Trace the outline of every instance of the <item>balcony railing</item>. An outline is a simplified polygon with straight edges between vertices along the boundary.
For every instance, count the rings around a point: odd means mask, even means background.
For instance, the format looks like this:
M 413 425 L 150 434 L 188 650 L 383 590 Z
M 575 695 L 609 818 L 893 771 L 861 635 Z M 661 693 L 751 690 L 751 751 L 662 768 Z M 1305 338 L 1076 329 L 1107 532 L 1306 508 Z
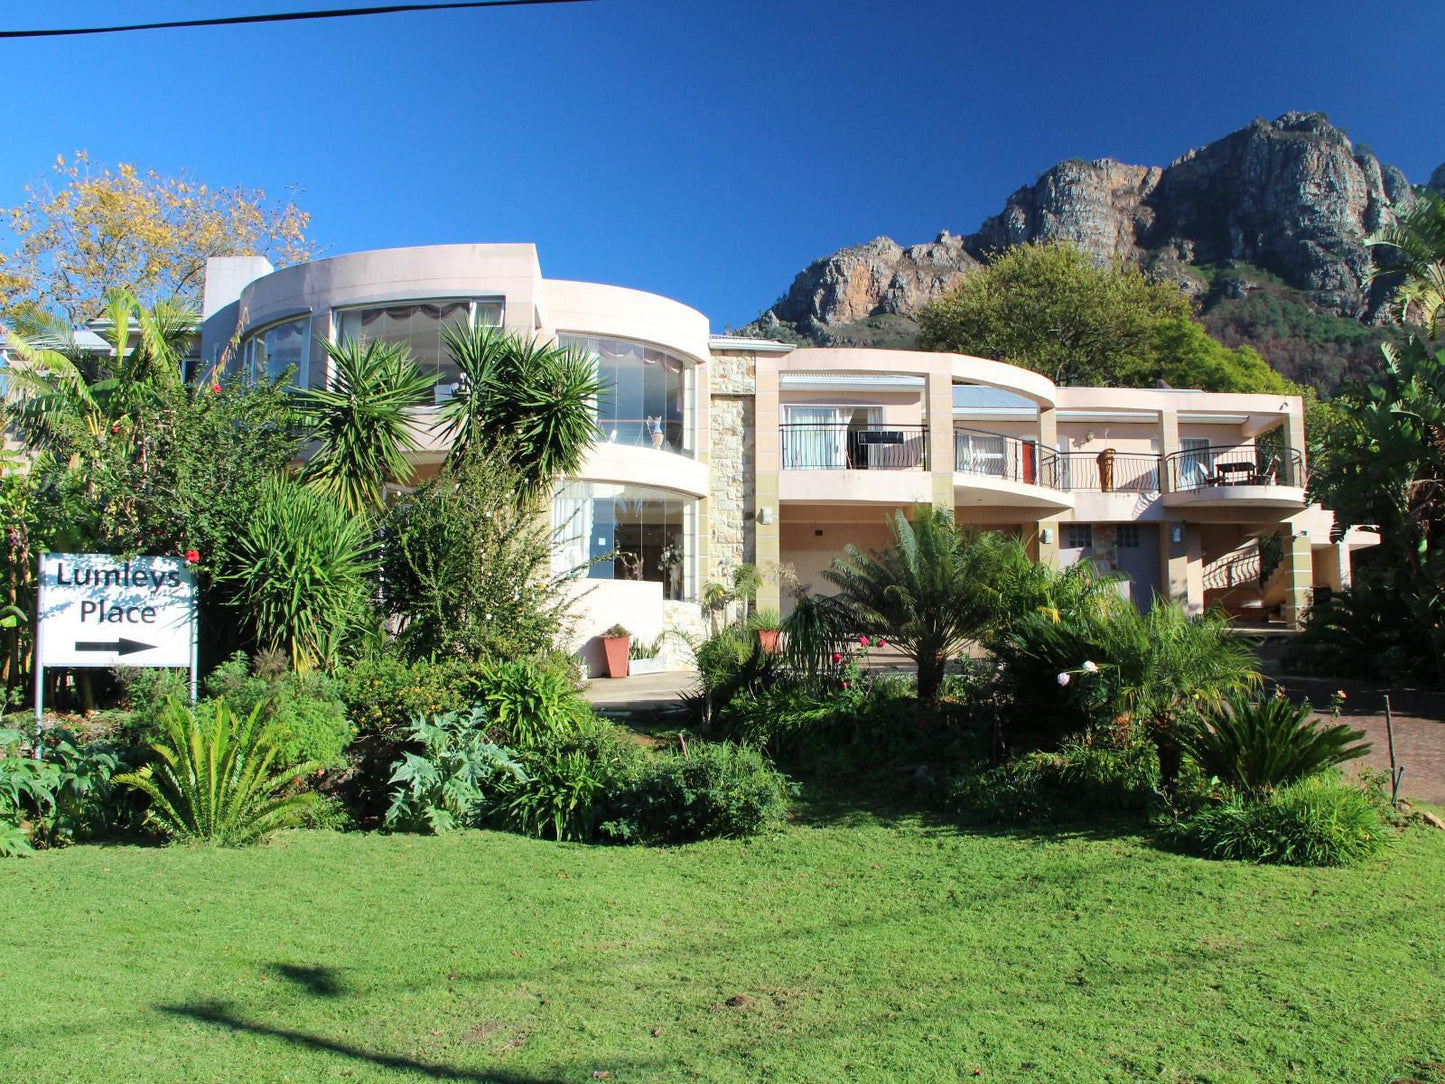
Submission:
M 694 453 L 691 447 L 687 446 L 686 431 L 681 420 L 658 417 L 649 417 L 641 419 L 603 418 L 599 420 L 603 435 L 600 442 L 651 448 L 692 457 Z
M 781 426 L 782 469 L 788 470 L 927 470 L 927 426 L 878 423 L 863 425 L 817 423 L 786 423 Z
M 1126 454 L 1105 452 L 1100 453 L 1084 452 L 1059 453 L 1056 458 L 1056 484 L 1058 488 L 1069 491 L 1157 493 L 1160 487 L 1160 469 L 1161 457 L 1157 454 Z
M 1267 446 L 1211 446 L 1189 449 L 1171 454 L 1166 460 L 1168 486 L 1171 492 L 1187 492 L 1215 487 L 1280 485 L 1302 488 L 1305 484 L 1302 456 L 1298 450 Z
M 1057 488 L 1055 462 L 1058 454 L 1036 442 L 984 431 L 954 426 L 954 470 L 959 472 Z

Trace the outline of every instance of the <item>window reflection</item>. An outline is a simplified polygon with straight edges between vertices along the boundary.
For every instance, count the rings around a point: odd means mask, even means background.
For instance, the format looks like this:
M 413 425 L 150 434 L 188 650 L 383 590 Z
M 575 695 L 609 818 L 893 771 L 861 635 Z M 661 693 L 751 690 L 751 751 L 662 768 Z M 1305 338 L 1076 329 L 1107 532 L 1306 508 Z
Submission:
M 610 390 L 599 403 L 599 419 L 606 442 L 649 447 L 690 456 L 694 454 L 692 414 L 695 377 L 693 364 L 666 351 L 627 340 L 560 334 L 559 344 L 585 350 L 596 359 L 599 373 Z
M 503 310 L 501 302 L 464 299 L 437 299 L 337 310 L 336 315 L 337 342 L 368 340 L 406 345 L 419 368 L 435 378 L 435 402 L 444 402 L 454 391 L 461 372 L 446 350 L 441 338 L 443 327 L 501 326 Z
M 585 567 L 587 578 L 661 582 L 665 599 L 678 600 L 695 598 L 692 556 L 696 499 L 653 488 L 600 483 L 567 482 L 558 489 L 552 508 L 557 537 L 554 560 L 555 571 L 562 572 Z
M 253 335 L 246 340 L 243 350 L 243 375 L 248 382 L 268 381 L 273 382 L 294 366 L 293 387 L 306 388 L 309 382 L 309 316 L 274 325 Z

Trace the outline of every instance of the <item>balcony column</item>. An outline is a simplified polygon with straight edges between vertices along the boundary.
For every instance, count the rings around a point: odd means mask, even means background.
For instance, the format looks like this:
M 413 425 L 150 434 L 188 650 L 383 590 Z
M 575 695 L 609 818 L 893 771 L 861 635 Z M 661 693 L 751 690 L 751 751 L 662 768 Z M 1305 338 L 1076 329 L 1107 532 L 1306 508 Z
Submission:
M 1203 556 L 1201 535 L 1198 526 L 1175 521 L 1160 523 L 1161 578 L 1164 592 L 1170 600 L 1180 604 L 1190 613 L 1200 613 L 1204 610 Z
M 756 358 L 754 443 L 753 564 L 764 573 L 757 598 L 757 608 L 781 609 L 780 577 L 776 573 L 781 560 L 779 510 L 779 473 L 781 466 L 781 442 L 778 368 L 776 358 L 760 353 Z
M 928 429 L 928 457 L 932 484 L 931 495 L 934 504 L 954 512 L 954 481 L 955 459 L 953 425 L 953 399 L 951 370 L 937 367 L 926 374 L 926 418 Z
M 1049 481 L 1042 468 L 1052 454 L 1057 453 L 1058 446 L 1057 417 L 1055 407 L 1040 405 L 1038 409 L 1037 467 L 1040 483 Z M 1058 517 L 1037 521 L 1033 542 L 1030 546 L 1034 560 L 1058 568 L 1059 533 L 1062 527 Z
M 1306 534 L 1294 534 L 1287 528 L 1281 534 L 1285 596 L 1282 608 L 1282 617 L 1286 628 L 1301 629 L 1306 614 L 1312 602 L 1313 570 L 1313 557 L 1310 537 Z
M 1169 457 L 1181 450 L 1179 431 L 1178 415 L 1175 410 L 1160 410 L 1160 449 L 1161 453 L 1159 486 L 1161 493 L 1172 490 L 1174 480 L 1170 475 L 1173 464 Z

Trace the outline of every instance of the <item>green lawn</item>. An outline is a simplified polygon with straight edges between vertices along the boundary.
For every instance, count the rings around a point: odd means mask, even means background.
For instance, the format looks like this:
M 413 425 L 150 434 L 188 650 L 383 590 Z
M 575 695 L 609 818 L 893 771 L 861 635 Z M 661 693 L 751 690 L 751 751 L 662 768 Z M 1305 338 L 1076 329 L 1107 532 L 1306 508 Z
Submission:
M 1445 1079 L 1445 834 L 1413 828 L 1380 865 L 1351 871 L 1262 868 L 1175 857 L 1132 837 L 978 835 L 862 816 L 797 826 L 770 838 L 657 850 L 559 845 L 485 831 L 430 838 L 293 833 L 268 846 L 239 851 L 80 847 L 0 864 L 0 903 L 7 920 L 0 952 L 0 1080 L 15 1081 L 317 1081 L 321 1080 L 614 1081 L 1373 1081 Z

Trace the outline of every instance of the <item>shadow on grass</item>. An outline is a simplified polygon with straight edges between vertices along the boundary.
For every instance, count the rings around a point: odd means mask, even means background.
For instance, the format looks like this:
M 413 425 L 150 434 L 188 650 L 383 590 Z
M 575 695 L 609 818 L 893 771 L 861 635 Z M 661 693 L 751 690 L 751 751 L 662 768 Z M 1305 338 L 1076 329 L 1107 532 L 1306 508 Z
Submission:
M 278 976 L 304 989 L 313 996 L 332 998 L 340 996 L 346 991 L 344 985 L 339 979 L 333 969 L 321 966 L 303 966 L 277 962 L 269 966 Z
M 437 1062 L 374 1051 L 293 1029 L 279 1027 L 243 1019 L 225 1002 L 208 1000 L 179 1005 L 156 1005 L 156 1010 L 177 1017 L 209 1025 L 235 1033 L 244 1033 L 275 1039 L 311 1050 L 333 1054 L 381 1068 L 420 1075 L 436 1080 L 474 1082 L 478 1084 L 556 1084 L 557 1076 L 540 1076 L 501 1069 L 478 1071 L 464 1069 Z

